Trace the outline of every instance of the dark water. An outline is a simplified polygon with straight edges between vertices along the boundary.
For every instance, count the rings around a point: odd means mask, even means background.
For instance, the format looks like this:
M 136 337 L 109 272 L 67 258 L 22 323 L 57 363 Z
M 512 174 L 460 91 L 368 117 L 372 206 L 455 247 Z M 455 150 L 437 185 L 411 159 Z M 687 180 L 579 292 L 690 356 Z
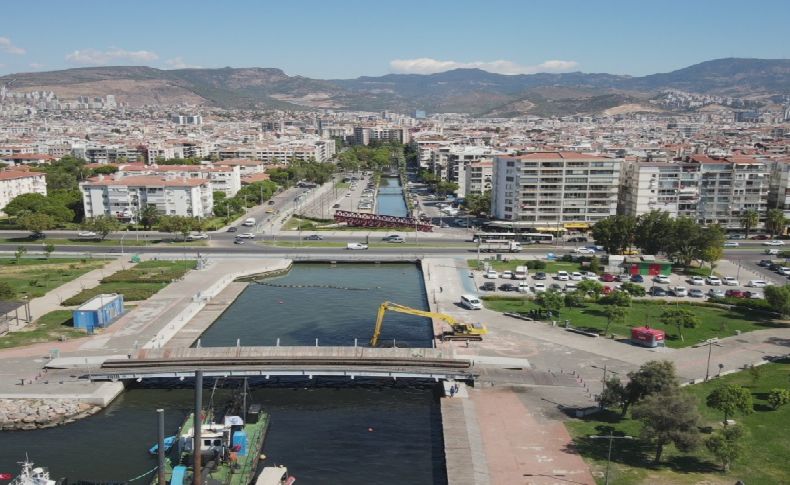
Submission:
M 393 177 L 381 177 L 380 182 L 380 186 L 378 191 L 376 212 L 377 214 L 394 216 L 399 217 L 403 217 L 408 216 L 408 210 L 404 199 L 402 186 L 399 178 Z
M 263 452 L 269 457 L 263 464 L 285 464 L 301 483 L 334 484 L 446 484 L 441 421 L 434 382 L 319 379 L 274 381 L 252 381 L 252 402 L 261 402 L 272 418 Z M 234 345 L 238 336 L 244 345 L 271 345 L 279 335 L 282 345 L 313 345 L 317 335 L 321 344 L 348 344 L 357 335 L 361 344 L 369 339 L 378 305 L 386 299 L 425 310 L 426 306 L 421 274 L 414 265 L 342 265 L 332 269 L 327 265 L 299 265 L 287 276 L 269 281 L 278 284 L 330 284 L 343 287 L 372 288 L 366 291 L 270 287 L 251 285 L 203 337 L 202 345 Z M 173 383 L 161 382 L 127 391 L 100 414 L 63 427 L 27 432 L 0 432 L 0 472 L 16 473 L 26 451 L 34 462 L 49 467 L 53 476 L 92 480 L 127 480 L 152 469 L 156 461 L 146 453 L 156 438 L 156 408 L 165 408 L 167 432 L 173 434 L 192 407 L 192 389 L 168 387 Z M 426 319 L 402 315 L 388 315 L 382 337 L 414 345 L 428 346 L 431 333 Z M 216 399 L 219 403 L 229 391 L 219 391 Z
M 201 346 L 235 346 L 237 337 L 241 336 L 241 345 L 275 345 L 278 337 L 281 345 L 314 345 L 317 337 L 320 345 L 353 345 L 356 337 L 359 345 L 367 345 L 372 334 L 379 305 L 386 300 L 423 310 L 428 309 L 421 271 L 416 266 L 409 264 L 353 264 L 331 267 L 327 264 L 299 264 L 286 276 L 265 281 L 276 285 L 314 286 L 298 288 L 285 288 L 251 284 L 201 338 Z M 431 345 L 432 330 L 428 319 L 419 317 L 388 312 L 385 318 L 381 336 L 382 343 L 390 344 L 394 338 L 399 346 L 426 347 Z M 335 288 L 321 288 L 328 285 Z

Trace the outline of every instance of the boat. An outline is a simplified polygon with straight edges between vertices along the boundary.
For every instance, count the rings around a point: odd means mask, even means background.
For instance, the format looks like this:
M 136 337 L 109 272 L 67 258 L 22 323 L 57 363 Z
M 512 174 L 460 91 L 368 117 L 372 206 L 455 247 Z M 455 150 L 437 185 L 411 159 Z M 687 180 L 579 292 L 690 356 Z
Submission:
M 164 438 L 164 447 L 166 453 L 171 449 L 177 438 L 174 434 L 173 436 L 169 436 Z M 150 455 L 156 455 L 158 452 L 158 443 L 152 446 L 149 450 Z
M 284 466 L 272 466 L 268 467 L 264 467 L 256 480 L 255 485 L 292 485 L 296 480 L 296 478 L 288 474 L 288 469 Z
M 20 462 L 22 469 L 19 475 L 15 479 L 11 481 L 9 485 L 58 485 L 61 481 L 51 480 L 47 469 L 42 467 L 34 467 L 34 464 L 26 458 L 24 462 Z

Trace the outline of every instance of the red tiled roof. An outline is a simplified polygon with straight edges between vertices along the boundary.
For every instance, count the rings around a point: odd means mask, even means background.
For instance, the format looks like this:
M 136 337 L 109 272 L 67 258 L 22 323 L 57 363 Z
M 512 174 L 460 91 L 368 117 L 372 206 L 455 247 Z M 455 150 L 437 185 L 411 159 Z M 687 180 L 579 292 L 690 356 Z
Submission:
M 41 172 L 18 171 L 11 170 L 7 171 L 0 171 L 0 180 L 11 180 L 24 178 L 31 177 L 45 177 L 45 173 Z
M 86 185 L 99 186 L 150 186 L 173 187 L 197 186 L 209 184 L 209 181 L 205 179 L 190 179 L 180 178 L 168 179 L 152 175 L 142 175 L 138 176 L 128 176 L 115 179 L 110 177 L 106 177 L 102 180 L 96 176 L 84 184 Z

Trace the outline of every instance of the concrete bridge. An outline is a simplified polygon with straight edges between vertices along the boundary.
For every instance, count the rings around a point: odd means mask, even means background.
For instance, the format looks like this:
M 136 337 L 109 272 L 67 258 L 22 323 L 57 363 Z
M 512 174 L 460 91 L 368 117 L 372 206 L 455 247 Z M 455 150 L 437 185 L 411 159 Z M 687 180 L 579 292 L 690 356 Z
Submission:
M 94 381 L 111 381 L 152 378 L 185 378 L 194 376 L 195 370 L 202 370 L 205 376 L 236 376 L 243 377 L 262 376 L 267 378 L 271 376 L 331 376 L 391 378 L 425 378 L 437 380 L 473 380 L 477 375 L 470 360 L 443 357 L 441 350 L 429 348 L 313 347 L 220 347 L 144 349 L 126 359 L 114 358 L 105 360 L 98 366 L 81 366 L 85 376 Z

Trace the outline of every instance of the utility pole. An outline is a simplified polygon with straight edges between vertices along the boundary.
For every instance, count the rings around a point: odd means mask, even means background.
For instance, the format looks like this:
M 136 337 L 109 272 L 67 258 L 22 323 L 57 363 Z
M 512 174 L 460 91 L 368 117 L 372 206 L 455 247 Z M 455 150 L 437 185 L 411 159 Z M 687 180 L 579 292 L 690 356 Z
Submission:
M 611 457 L 614 439 L 626 439 L 630 440 L 635 438 L 629 435 L 619 436 L 615 436 L 610 434 L 605 436 L 599 435 L 593 435 L 588 437 L 591 439 L 608 439 L 609 441 L 607 460 L 607 464 L 605 474 L 605 485 L 609 485 L 609 476 Z
M 202 438 L 201 434 L 202 428 L 202 401 L 203 373 L 202 369 L 195 372 L 195 400 L 194 405 L 193 426 L 194 430 L 193 435 L 193 485 L 202 485 L 202 471 L 201 452 Z

